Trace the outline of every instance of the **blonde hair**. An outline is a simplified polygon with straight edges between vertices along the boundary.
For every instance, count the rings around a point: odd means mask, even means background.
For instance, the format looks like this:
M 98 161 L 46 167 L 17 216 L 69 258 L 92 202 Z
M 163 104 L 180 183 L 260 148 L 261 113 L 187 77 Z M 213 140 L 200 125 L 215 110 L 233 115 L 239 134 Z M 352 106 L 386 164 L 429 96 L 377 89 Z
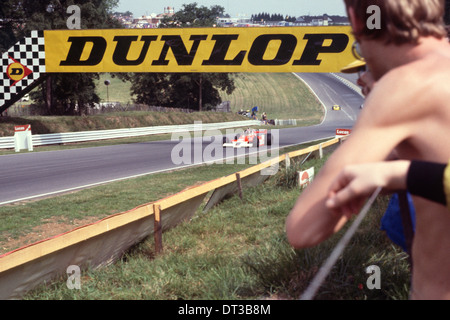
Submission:
M 438 38 L 442 38 L 447 36 L 447 32 L 445 28 L 444 19 L 445 5 L 444 0 L 344 0 L 347 8 L 352 7 L 355 13 L 357 19 L 361 19 L 366 26 L 366 19 L 371 15 L 367 13 L 368 6 L 376 5 L 380 8 L 381 14 L 381 29 L 371 29 L 365 27 L 360 30 L 354 30 L 355 36 L 372 39 L 384 39 L 386 42 L 398 44 L 407 43 L 417 43 L 420 37 L 427 36 L 432 36 Z

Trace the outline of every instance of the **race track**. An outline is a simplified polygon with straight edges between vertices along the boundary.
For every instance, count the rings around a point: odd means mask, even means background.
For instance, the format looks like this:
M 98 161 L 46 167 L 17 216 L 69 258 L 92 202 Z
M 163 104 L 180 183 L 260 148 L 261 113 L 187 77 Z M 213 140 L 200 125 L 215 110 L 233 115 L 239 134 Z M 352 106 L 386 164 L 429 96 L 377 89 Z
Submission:
M 180 143 L 176 141 L 156 141 L 149 142 L 101 147 L 6 155 L 0 157 L 0 205 L 30 199 L 38 198 L 132 177 L 165 171 L 211 160 L 207 158 L 196 159 L 192 158 L 187 164 L 174 164 L 171 156 L 172 150 Z M 351 128 L 356 121 L 363 99 L 357 92 L 334 75 L 330 74 L 297 74 L 315 93 L 326 108 L 326 116 L 322 124 L 310 127 L 284 129 L 280 130 L 279 141 L 279 146 L 286 146 L 333 137 L 337 128 Z M 200 139 L 192 139 L 192 150 L 197 147 L 203 149 L 210 146 L 211 142 Z M 342 111 L 332 111 L 331 106 L 337 103 L 342 107 Z M 221 144 L 221 139 L 216 139 L 213 143 Z

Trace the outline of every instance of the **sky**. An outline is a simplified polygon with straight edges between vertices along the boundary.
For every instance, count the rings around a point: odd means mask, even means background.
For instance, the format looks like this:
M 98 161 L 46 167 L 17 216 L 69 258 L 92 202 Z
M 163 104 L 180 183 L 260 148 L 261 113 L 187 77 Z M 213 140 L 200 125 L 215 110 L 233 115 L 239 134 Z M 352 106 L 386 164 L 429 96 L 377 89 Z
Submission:
M 210 7 L 214 5 L 219 5 L 225 8 L 225 13 L 229 14 L 231 17 L 244 16 L 266 12 L 270 14 L 277 14 L 298 16 L 307 15 L 321 15 L 325 13 L 332 15 L 337 15 L 346 16 L 345 8 L 343 0 L 119 0 L 119 4 L 115 11 L 122 12 L 128 11 L 132 12 L 135 17 L 146 15 L 163 13 L 166 6 L 174 7 L 176 11 L 182 9 L 182 5 L 196 2 L 200 6 Z

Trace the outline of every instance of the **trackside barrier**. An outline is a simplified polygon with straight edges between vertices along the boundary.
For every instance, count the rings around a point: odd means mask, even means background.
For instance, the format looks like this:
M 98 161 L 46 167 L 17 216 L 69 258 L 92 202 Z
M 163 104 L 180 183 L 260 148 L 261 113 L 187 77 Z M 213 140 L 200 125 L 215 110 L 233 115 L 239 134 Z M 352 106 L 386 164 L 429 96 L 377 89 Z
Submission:
M 191 219 L 210 193 L 204 209 L 209 210 L 230 194 L 235 194 L 239 187 L 237 183 L 239 177 L 242 187 L 257 186 L 270 177 L 266 170 L 278 170 L 280 162 L 317 152 L 322 156 L 322 152 L 326 148 L 338 145 L 343 139 L 332 139 L 327 142 L 301 150 L 285 154 L 242 171 L 184 190 L 179 193 L 157 201 L 140 206 L 132 210 L 107 217 L 95 223 L 80 227 L 66 233 L 23 247 L 0 256 L 0 299 L 20 299 L 23 294 L 41 284 L 62 276 L 67 275 L 67 268 L 74 265 L 84 269 L 89 267 L 94 269 L 109 265 L 115 262 L 132 246 L 154 234 L 156 252 L 163 251 L 162 232 Z
M 15 141 L 14 136 L 9 136 L 7 137 L 0 137 L 0 149 L 14 149 L 15 147 Z
M 284 120 L 275 119 L 275 121 L 274 119 L 275 125 L 279 125 L 281 126 L 286 125 L 286 126 L 290 125 L 294 126 L 297 125 L 297 121 L 296 119 L 292 119 Z
M 185 125 L 177 125 L 133 128 L 106 130 L 98 130 L 92 131 L 74 132 L 47 134 L 38 134 L 32 135 L 32 142 L 33 146 L 39 146 L 57 144 L 72 143 L 99 140 L 134 137 L 169 133 L 184 132 L 198 130 L 198 125 L 194 124 L 189 124 Z M 201 126 L 202 130 L 216 130 L 259 125 L 261 122 L 258 120 L 248 120 L 244 121 L 236 121 L 220 123 L 202 123 Z M 0 149 L 14 148 L 14 136 L 10 137 L 0 137 Z

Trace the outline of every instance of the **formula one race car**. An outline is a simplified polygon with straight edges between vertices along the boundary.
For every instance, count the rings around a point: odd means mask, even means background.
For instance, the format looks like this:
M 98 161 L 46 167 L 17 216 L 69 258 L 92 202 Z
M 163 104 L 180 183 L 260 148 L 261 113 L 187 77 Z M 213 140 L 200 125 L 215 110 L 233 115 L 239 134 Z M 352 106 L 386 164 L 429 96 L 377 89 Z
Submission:
M 337 111 L 341 110 L 341 107 L 338 105 L 333 105 L 332 108 L 333 111 Z
M 258 147 L 266 145 L 272 145 L 272 135 L 265 130 L 257 130 L 249 128 L 241 134 L 236 135 L 235 139 L 231 140 L 226 137 L 223 137 L 223 147 L 245 148 L 248 147 Z

